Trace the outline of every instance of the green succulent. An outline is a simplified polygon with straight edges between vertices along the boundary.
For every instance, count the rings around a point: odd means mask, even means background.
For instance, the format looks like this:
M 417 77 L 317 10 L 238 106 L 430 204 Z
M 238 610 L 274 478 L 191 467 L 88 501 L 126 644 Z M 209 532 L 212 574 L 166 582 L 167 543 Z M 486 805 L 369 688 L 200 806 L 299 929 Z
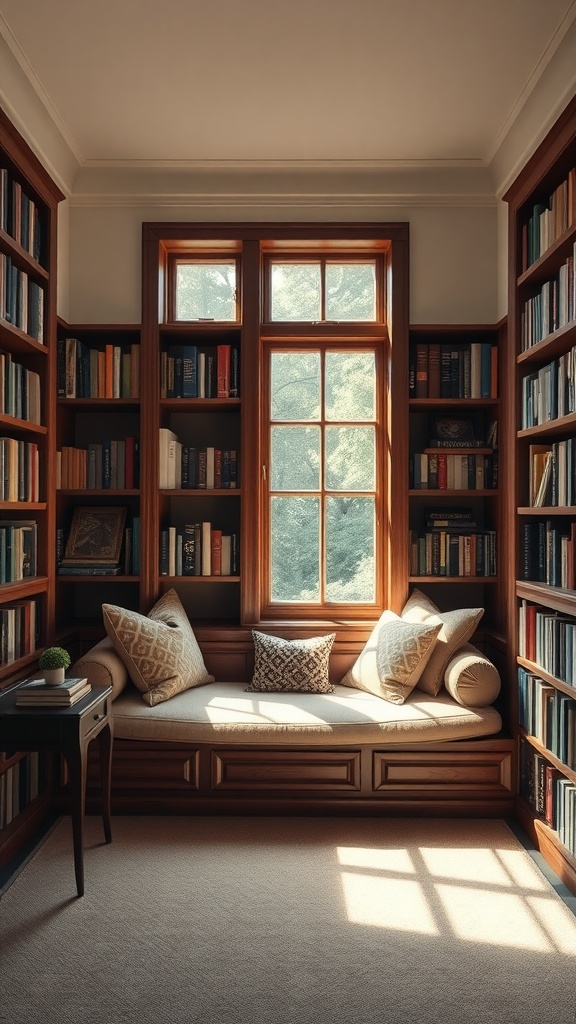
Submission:
M 68 652 L 64 649 L 60 647 L 49 647 L 39 656 L 38 664 L 41 669 L 47 669 L 68 668 L 71 663 L 71 658 Z

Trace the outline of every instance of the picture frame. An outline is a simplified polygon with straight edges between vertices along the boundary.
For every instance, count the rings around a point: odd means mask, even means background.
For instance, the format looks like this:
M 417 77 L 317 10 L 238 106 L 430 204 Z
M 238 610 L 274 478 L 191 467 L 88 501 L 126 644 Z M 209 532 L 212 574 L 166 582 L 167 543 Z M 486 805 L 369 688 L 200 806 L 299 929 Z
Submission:
M 75 506 L 71 526 L 62 562 L 63 565 L 116 564 L 120 561 L 127 510 L 127 506 Z
M 433 416 L 432 433 L 435 438 L 441 441 L 461 442 L 473 442 L 477 440 L 474 420 L 472 416 L 462 415 L 457 416 L 443 415 L 441 416 Z

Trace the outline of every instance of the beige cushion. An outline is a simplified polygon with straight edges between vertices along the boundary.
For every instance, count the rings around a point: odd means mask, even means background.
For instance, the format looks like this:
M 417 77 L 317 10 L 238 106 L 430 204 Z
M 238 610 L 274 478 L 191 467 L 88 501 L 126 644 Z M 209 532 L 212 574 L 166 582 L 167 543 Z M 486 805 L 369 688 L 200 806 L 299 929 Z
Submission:
M 438 694 L 443 684 L 444 673 L 449 660 L 456 651 L 471 638 L 484 612 L 483 608 L 464 608 L 442 613 L 427 596 L 415 589 L 402 610 L 401 616 L 403 620 L 413 622 L 440 623 L 441 627 L 435 647 L 416 685 L 420 689 L 433 695 Z
M 265 692 L 294 691 L 306 693 L 328 693 L 334 691 L 329 679 L 329 658 L 335 637 L 334 633 L 314 638 L 289 640 L 265 634 L 253 629 L 255 655 L 253 679 L 245 692 Z
M 271 744 L 278 746 L 358 745 L 364 743 L 398 744 L 455 740 L 486 736 L 499 732 L 503 724 L 495 708 L 465 708 L 452 699 L 445 690 L 436 698 L 414 689 L 402 706 L 393 704 L 369 693 L 336 684 L 334 694 L 281 692 L 251 694 L 245 692 L 245 682 L 215 682 L 209 686 L 194 688 L 152 708 L 146 706 L 133 686 L 129 685 L 113 704 L 114 732 L 118 739 L 195 743 L 205 742 L 255 744 Z
M 437 624 L 405 622 L 393 612 L 386 610 L 380 617 L 357 660 L 341 681 L 343 685 L 365 690 L 393 703 L 402 704 L 416 684 L 433 650 L 441 625 Z
M 461 705 L 469 707 L 484 707 L 492 704 L 499 694 L 501 687 L 501 679 L 497 668 L 484 654 L 471 644 L 466 644 L 457 651 L 449 661 L 444 674 L 444 685 L 449 694 Z
M 75 676 L 85 676 L 92 686 L 112 686 L 111 700 L 116 699 L 128 682 L 128 674 L 125 664 L 116 651 L 110 638 L 106 637 L 78 659 L 72 668 L 71 673 Z
M 145 703 L 152 706 L 167 700 L 183 690 L 211 682 L 215 679 L 207 672 L 201 652 L 186 614 L 176 592 L 172 589 L 162 596 L 151 610 L 148 616 L 110 604 L 103 604 L 104 624 L 108 635 L 127 668 L 130 677 L 141 692 Z

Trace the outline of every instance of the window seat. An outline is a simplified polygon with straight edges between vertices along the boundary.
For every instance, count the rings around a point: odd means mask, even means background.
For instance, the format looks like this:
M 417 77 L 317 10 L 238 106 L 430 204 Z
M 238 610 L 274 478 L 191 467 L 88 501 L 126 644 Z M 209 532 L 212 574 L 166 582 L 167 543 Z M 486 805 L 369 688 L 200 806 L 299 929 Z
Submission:
M 444 689 L 436 698 L 416 689 L 401 706 L 336 682 L 334 694 L 246 692 L 247 681 L 210 682 L 182 692 L 152 707 L 146 705 L 107 638 L 87 652 L 73 667 L 73 673 L 86 675 L 93 684 L 113 683 L 113 739 L 112 806 L 114 813 L 161 814 L 290 814 L 508 816 L 512 811 L 513 739 L 503 734 L 499 711 L 491 705 L 465 706 Z M 99 810 L 98 762 L 95 757 L 88 778 L 88 810 Z

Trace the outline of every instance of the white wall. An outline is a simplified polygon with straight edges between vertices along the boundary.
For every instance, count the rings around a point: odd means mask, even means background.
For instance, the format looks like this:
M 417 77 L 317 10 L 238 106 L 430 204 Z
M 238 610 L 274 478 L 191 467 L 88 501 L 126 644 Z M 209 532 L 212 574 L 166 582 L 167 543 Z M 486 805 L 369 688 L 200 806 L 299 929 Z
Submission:
M 320 208 L 262 209 L 256 204 L 251 207 L 218 209 L 198 207 L 171 208 L 157 207 L 72 207 L 70 214 L 70 249 L 73 256 L 70 267 L 70 299 L 68 316 L 69 322 L 138 323 L 141 317 L 141 226 L 143 221 L 331 221 L 408 221 L 410 225 L 411 280 L 410 315 L 412 323 L 457 322 L 494 322 L 496 317 L 496 206 L 462 207 L 384 207 L 340 208 L 335 212 Z

